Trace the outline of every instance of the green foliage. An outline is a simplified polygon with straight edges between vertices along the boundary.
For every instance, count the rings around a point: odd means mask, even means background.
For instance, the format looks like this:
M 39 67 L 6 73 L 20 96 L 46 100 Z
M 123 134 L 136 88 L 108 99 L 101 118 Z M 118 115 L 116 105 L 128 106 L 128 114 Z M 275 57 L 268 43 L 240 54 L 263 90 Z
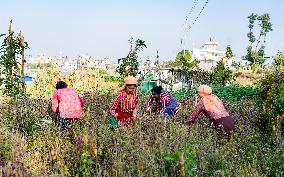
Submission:
M 18 158 L 27 172 L 27 176 L 40 176 L 44 175 L 51 176 L 122 176 L 178 176 L 182 173 L 176 160 L 184 152 L 185 176 L 245 176 L 280 176 L 284 169 L 283 160 L 283 148 L 271 141 L 270 137 L 265 138 L 255 128 L 255 122 L 258 118 L 261 111 L 259 105 L 255 104 L 255 96 L 249 95 L 252 100 L 246 99 L 246 95 L 253 93 L 253 87 L 244 88 L 240 86 L 213 86 L 213 92 L 222 98 L 227 110 L 234 120 L 236 124 L 234 136 L 228 141 L 219 136 L 202 115 L 190 129 L 184 122 L 185 118 L 192 112 L 195 102 L 191 100 L 191 95 L 196 94 L 196 89 L 187 90 L 179 99 L 181 114 L 173 119 L 167 119 L 157 116 L 149 116 L 139 112 L 134 127 L 123 127 L 112 129 L 107 118 L 109 107 L 113 100 L 113 94 L 96 92 L 84 94 L 85 101 L 84 115 L 80 121 L 74 123 L 71 129 L 66 131 L 61 131 L 52 124 L 47 124 L 45 120 L 49 119 L 45 109 L 48 101 L 40 97 L 36 99 L 28 97 L 16 99 L 1 107 L 0 112 L 0 152 L 5 162 L 10 161 L 16 164 Z M 141 104 L 149 96 L 150 92 L 143 92 L 145 97 L 140 96 Z M 24 122 L 28 122 L 29 126 L 38 125 L 35 129 L 29 129 Z M 14 139 L 22 139 L 22 142 L 16 141 L 10 141 Z M 18 151 L 24 155 L 15 155 Z M 16 135 L 13 130 L 20 130 Z M 18 145 L 23 150 L 17 150 Z M 238 168 L 234 165 L 238 163 Z
M 1 79 L 1 83 L 4 85 L 3 92 L 4 95 L 11 96 L 19 95 L 24 93 L 24 85 L 23 80 L 20 82 L 20 78 L 23 79 L 23 75 L 22 77 L 21 75 L 17 59 L 19 57 L 23 54 L 24 50 L 28 48 L 28 46 L 27 42 L 24 42 L 23 37 L 20 32 L 18 36 L 14 36 L 14 31 L 12 31 L 11 23 L 10 22 L 9 33 L 5 38 L 1 46 L 0 51 L 1 56 L 0 57 L 1 72 L 0 75 Z M 22 82 L 22 86 L 20 85 L 21 83 Z M 23 66 L 22 69 L 23 71 Z
M 86 154 L 88 153 L 83 153 L 80 157 L 80 163 L 78 171 L 78 174 L 76 175 L 83 176 L 93 176 L 95 175 L 92 169 L 91 168 L 94 163 L 90 158 L 90 155 Z
M 120 74 L 120 77 L 123 78 L 129 75 L 133 76 L 137 76 L 138 72 L 139 63 L 138 60 L 138 54 L 143 48 L 147 48 L 147 47 L 144 40 L 138 39 L 135 41 L 135 45 L 133 50 L 133 38 L 131 38 L 130 41 L 130 50 L 128 54 L 125 58 L 118 59 L 119 66 L 117 67 L 116 72 Z
M 248 32 L 247 36 L 249 39 L 250 44 L 247 48 L 247 52 L 246 56 L 243 57 L 243 59 L 249 61 L 253 68 L 256 69 L 260 67 L 264 64 L 265 60 L 264 58 L 265 52 L 265 38 L 268 32 L 272 31 L 272 24 L 270 21 L 270 15 L 267 13 L 260 15 L 252 13 L 249 17 L 248 15 L 249 23 L 249 34 Z M 258 38 L 256 40 L 256 36 L 253 30 L 254 30 L 255 24 L 257 22 L 260 29 L 259 32 Z
M 8 132 L 8 131 L 5 130 L 1 124 L 0 125 L 0 135 L 1 139 L 0 148 L 0 162 L 7 161 L 8 161 L 10 156 L 11 156 L 13 146 L 12 145 L 12 140 L 11 136 Z
M 42 111 L 42 112 L 46 111 L 43 109 L 47 106 L 47 102 L 42 100 L 33 100 L 29 99 L 28 100 L 26 96 L 21 97 L 19 95 L 18 97 L 9 101 L 9 104 L 16 106 L 21 106 L 22 108 L 21 112 L 18 112 L 21 110 L 15 109 L 11 109 L 11 112 L 6 112 L 3 116 L 2 122 L 6 125 L 10 125 L 10 122 L 14 122 L 14 123 L 13 127 L 18 130 L 22 133 L 26 135 L 29 135 L 35 131 L 41 128 L 41 119 L 42 119 L 48 115 L 43 114 L 41 115 L 35 115 L 32 110 L 31 112 L 29 109 L 31 107 L 34 109 L 38 109 Z M 40 109 L 34 106 L 38 106 L 41 105 Z M 5 110 L 3 107 L 3 111 Z
M 250 86 L 232 85 L 225 86 L 225 87 L 221 85 L 213 85 L 212 87 L 213 93 L 224 100 L 231 101 L 248 100 L 255 100 L 256 94 L 256 89 Z
M 217 64 L 213 71 L 212 78 L 214 84 L 220 84 L 224 86 L 227 84 L 232 82 L 233 80 L 234 82 L 234 76 L 235 78 L 233 71 L 229 69 L 229 68 L 225 66 L 224 62 L 221 59 Z
M 184 98 L 189 98 L 194 96 L 198 93 L 197 92 L 195 88 L 185 88 L 175 91 L 170 91 L 171 94 L 175 97 L 179 99 Z
M 225 66 L 224 62 L 225 58 L 219 61 L 213 71 L 214 72 L 204 70 L 198 67 L 198 61 L 194 59 L 191 59 L 191 57 L 188 50 L 183 51 L 179 52 L 176 58 L 176 63 L 179 64 L 180 69 L 175 69 L 175 73 L 180 77 L 186 82 L 193 81 L 194 83 L 201 84 L 221 84 L 225 86 L 225 85 L 234 81 L 234 76 L 233 71 L 231 71 L 229 67 Z M 230 47 L 231 46 L 227 46 L 226 51 L 226 59 L 228 60 L 232 58 L 233 57 L 233 53 Z
M 275 126 L 283 130 L 284 126 L 284 93 L 284 71 L 282 70 L 276 70 L 274 71 L 258 81 L 257 84 L 257 95 L 260 100 L 261 100 L 264 107 L 264 111 L 263 111 L 262 115 L 258 121 L 260 129 L 265 132 L 267 133 L 271 133 L 273 126 Z
M 273 63 L 275 67 L 282 69 L 284 69 L 284 54 L 281 52 L 279 50 L 277 54 L 274 58 L 274 63 Z
M 226 47 L 226 51 L 225 55 L 227 59 L 229 59 L 233 57 L 233 53 L 231 47 L 229 46 Z
M 176 61 L 178 65 L 181 69 L 181 73 L 184 75 L 186 75 L 189 71 L 197 66 L 198 62 L 197 60 L 193 59 L 192 58 L 188 50 L 182 50 L 182 51 L 178 53 L 176 57 Z
M 86 95 L 85 113 L 80 122 L 76 122 L 69 131 L 59 131 L 55 126 L 41 124 L 40 128 L 27 135 L 20 133 L 13 134 L 13 128 L 19 128 L 17 124 L 18 118 L 28 117 L 32 119 L 41 120 L 45 119 L 43 101 L 33 100 L 29 98 L 19 99 L 2 109 L 0 113 L 1 118 L 9 114 L 11 118 L 9 123 L 0 121 L 1 157 L 5 157 L 5 162 L 10 161 L 16 164 L 18 158 L 27 171 L 27 176 L 40 176 L 44 175 L 53 176 L 134 176 L 179 176 L 181 173 L 177 159 L 184 152 L 185 176 L 225 176 L 280 176 L 284 169 L 283 162 L 283 149 L 278 146 L 274 146 L 263 139 L 263 135 L 255 130 L 254 123 L 259 115 L 260 109 L 253 101 L 243 100 L 232 102 L 224 102 L 226 108 L 236 123 L 235 133 L 229 141 L 219 137 L 216 131 L 210 125 L 205 118 L 201 118 L 189 129 L 183 122 L 185 117 L 179 116 L 174 119 L 165 119 L 161 117 L 138 114 L 134 127 L 128 128 L 124 127 L 112 129 L 108 123 L 106 110 L 114 97 L 106 95 L 99 95 L 95 93 Z M 192 110 L 194 103 L 188 99 L 180 99 L 182 115 L 188 115 Z M 16 139 L 22 139 L 22 142 L 10 140 L 12 135 Z M 17 150 L 18 145 L 23 150 Z M 18 152 L 24 155 L 14 155 Z M 234 165 L 238 163 L 238 168 Z
M 105 77 L 104 75 L 104 80 L 107 82 L 120 82 L 121 80 L 121 78 L 116 76 L 106 75 Z
M 233 101 L 246 100 L 255 100 L 256 98 L 256 89 L 250 86 L 232 85 L 225 86 L 219 85 L 212 85 L 211 88 L 212 86 L 213 93 L 223 100 L 230 101 L 235 102 Z M 197 89 L 195 88 L 184 88 L 182 89 L 177 91 L 171 92 L 176 98 L 189 98 L 194 96 L 197 95 Z
M 166 161 L 177 162 L 182 163 L 183 166 L 184 164 L 184 175 L 189 176 L 196 176 L 197 164 L 196 158 L 195 156 L 196 152 L 194 152 L 193 148 L 186 143 L 185 142 L 185 146 L 182 151 L 181 149 L 173 154 L 169 154 L 164 157 Z M 183 162 L 179 161 L 181 160 L 181 155 L 182 157 Z

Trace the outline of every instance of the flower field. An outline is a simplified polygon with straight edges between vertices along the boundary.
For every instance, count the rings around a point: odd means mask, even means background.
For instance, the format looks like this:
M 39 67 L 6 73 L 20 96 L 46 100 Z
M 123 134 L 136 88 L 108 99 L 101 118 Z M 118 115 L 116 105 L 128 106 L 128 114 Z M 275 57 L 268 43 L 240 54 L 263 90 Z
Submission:
M 123 2 L 92 1 L 86 2 L 43 2 L 45 3 L 2 1 L 0 8 L 3 23 L 10 21 L 6 32 L 0 31 L 1 44 L 0 49 L 0 177 L 210 177 L 284 177 L 284 55 L 283 44 L 279 43 L 280 33 L 284 31 L 280 15 L 284 4 L 275 1 L 268 4 L 250 1 L 224 1 L 194 0 L 189 12 L 190 1 L 156 3 L 127 1 Z M 242 7 L 241 11 L 232 14 L 232 7 Z M 180 19 L 184 19 L 184 23 L 180 26 Z M 13 25 L 14 18 L 17 25 Z
M 181 91 L 172 94 L 179 95 L 181 114 L 174 119 L 145 115 L 141 108 L 134 126 L 130 128 L 123 127 L 119 128 L 111 128 L 107 118 L 109 110 L 115 91 L 99 89 L 87 92 L 81 92 L 86 101 L 84 108 L 84 116 L 81 121 L 74 123 L 71 129 L 61 132 L 56 125 L 50 122 L 50 119 L 46 112 L 48 97 L 42 92 L 35 96 L 30 95 L 8 100 L 1 106 L 0 137 L 0 175 L 5 176 L 129 176 L 279 176 L 284 175 L 284 153 L 283 144 L 276 141 L 273 136 L 262 133 L 256 125 L 263 109 L 253 97 L 254 92 L 253 88 L 223 88 L 217 86 L 213 89 L 223 100 L 226 108 L 236 123 L 236 130 L 230 140 L 220 136 L 210 124 L 207 118 L 200 116 L 195 125 L 189 127 L 183 122 L 193 109 L 195 105 L 194 91 Z M 141 105 L 149 93 L 140 92 Z M 243 94 L 239 95 L 231 91 L 240 89 Z M 232 95 L 236 95 L 235 99 Z

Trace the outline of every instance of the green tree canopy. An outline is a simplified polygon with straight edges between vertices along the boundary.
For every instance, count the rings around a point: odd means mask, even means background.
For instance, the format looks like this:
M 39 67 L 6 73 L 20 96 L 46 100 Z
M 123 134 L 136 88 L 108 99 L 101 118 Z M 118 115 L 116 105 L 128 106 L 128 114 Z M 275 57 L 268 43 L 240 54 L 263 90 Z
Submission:
M 278 51 L 277 55 L 274 57 L 274 61 L 273 64 L 277 67 L 284 68 L 284 56 L 283 52 Z
M 264 57 L 265 53 L 265 45 L 266 41 L 265 37 L 267 36 L 268 32 L 272 31 L 272 24 L 270 20 L 270 15 L 267 13 L 262 14 L 264 15 L 260 15 L 253 13 L 248 17 L 249 23 L 249 33 L 247 34 L 250 44 L 247 48 L 247 54 L 242 58 L 245 60 L 249 61 L 251 65 L 255 68 L 256 68 L 263 65 L 265 61 Z M 259 28 L 259 30 L 258 35 L 257 35 L 255 27 L 256 27 L 256 22 Z
M 183 50 L 181 51 L 177 54 L 176 59 L 177 65 L 181 67 L 182 74 L 187 74 L 188 72 L 189 71 L 194 68 L 197 67 L 198 63 L 198 61 L 194 59 L 193 60 L 188 50 Z
M 147 47 L 144 40 L 138 39 L 135 41 L 134 48 L 133 47 L 133 38 L 132 38 L 129 40 L 130 44 L 130 50 L 128 54 L 125 58 L 122 58 L 118 59 L 119 66 L 116 68 L 116 72 L 119 73 L 121 78 L 123 78 L 129 75 L 133 76 L 137 76 L 138 72 L 139 63 L 138 60 L 138 54 L 143 48 L 147 48 Z

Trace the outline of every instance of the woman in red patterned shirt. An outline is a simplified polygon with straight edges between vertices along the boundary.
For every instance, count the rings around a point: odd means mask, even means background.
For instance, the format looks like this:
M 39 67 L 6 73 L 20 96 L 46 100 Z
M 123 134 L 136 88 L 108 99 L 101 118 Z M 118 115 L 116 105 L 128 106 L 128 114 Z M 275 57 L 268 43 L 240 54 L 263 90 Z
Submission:
M 132 124 L 133 124 L 133 118 L 136 116 L 138 104 L 138 94 L 136 88 L 137 84 L 137 80 L 134 76 L 129 76 L 124 79 L 125 84 L 120 90 L 115 97 L 112 105 L 110 111 L 111 115 L 121 124 L 119 125 L 128 126 Z
M 152 112 L 153 110 L 153 106 L 156 102 L 156 105 L 158 108 L 159 113 L 162 114 L 170 116 L 173 116 L 177 114 L 179 110 L 178 105 L 178 103 L 177 99 L 170 94 L 162 91 L 164 89 L 160 86 L 155 86 L 157 87 L 152 88 L 152 94 L 148 100 L 146 104 L 146 111 L 148 112 Z

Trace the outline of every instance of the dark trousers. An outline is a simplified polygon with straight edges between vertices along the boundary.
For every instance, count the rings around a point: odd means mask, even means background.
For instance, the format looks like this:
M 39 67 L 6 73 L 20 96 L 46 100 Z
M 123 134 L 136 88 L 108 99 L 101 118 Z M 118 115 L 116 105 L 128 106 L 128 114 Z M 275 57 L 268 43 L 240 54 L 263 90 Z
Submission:
M 213 123 L 215 125 L 216 129 L 226 133 L 231 133 L 234 129 L 234 123 L 233 119 L 229 116 L 226 116 L 228 117 L 224 117 L 219 119 L 214 120 Z
M 73 123 L 78 119 L 70 118 L 62 118 L 59 116 L 58 115 L 57 123 L 61 128 L 61 130 L 65 130 L 70 128 L 72 124 Z

